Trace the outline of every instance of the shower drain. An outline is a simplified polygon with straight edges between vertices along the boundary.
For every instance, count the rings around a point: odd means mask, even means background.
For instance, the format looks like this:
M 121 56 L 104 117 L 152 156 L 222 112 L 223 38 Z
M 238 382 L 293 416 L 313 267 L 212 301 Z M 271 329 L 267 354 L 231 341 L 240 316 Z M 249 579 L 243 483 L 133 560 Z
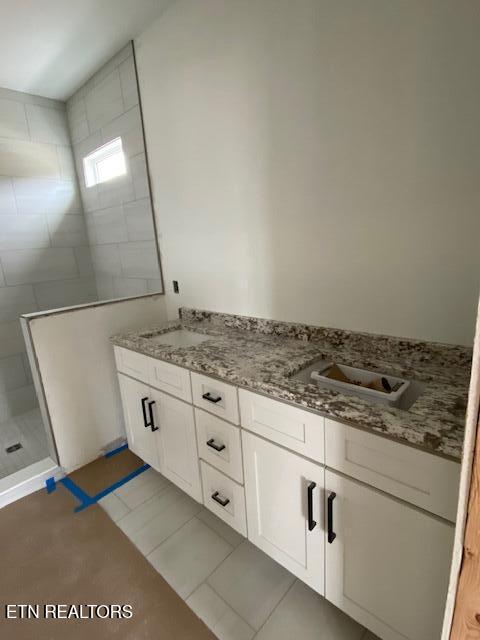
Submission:
M 22 448 L 22 444 L 21 443 L 17 443 L 10 446 L 5 449 L 6 453 L 11 453 L 16 451 Z

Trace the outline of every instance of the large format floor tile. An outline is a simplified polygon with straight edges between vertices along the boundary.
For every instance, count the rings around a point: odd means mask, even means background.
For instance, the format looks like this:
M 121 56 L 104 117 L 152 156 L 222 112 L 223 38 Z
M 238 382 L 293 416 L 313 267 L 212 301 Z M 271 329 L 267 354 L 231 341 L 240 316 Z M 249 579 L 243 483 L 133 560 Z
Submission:
M 172 486 L 170 482 L 160 474 L 153 469 L 149 469 L 116 490 L 115 493 L 126 505 L 130 509 L 134 509 L 156 494 Z
M 130 511 L 130 510 L 115 493 L 110 493 L 100 500 L 98 503 L 106 512 L 114 522 L 118 522 L 121 518 L 127 515 Z
M 215 634 L 219 640 L 251 640 L 256 632 L 216 594 L 208 584 L 204 583 L 187 599 L 187 603 L 197 615 L 211 630 Z
M 203 508 L 196 516 L 211 528 L 229 543 L 232 547 L 236 547 L 246 540 L 244 537 L 206 508 Z
M 269 618 L 256 637 L 259 640 L 290 640 L 294 638 L 298 640 L 361 640 L 366 630 L 298 579 L 294 584 Z
M 179 490 L 171 488 L 152 500 L 152 504 L 144 505 L 145 509 L 135 510 L 119 521 L 119 525 L 143 554 L 147 555 L 171 535 L 190 520 L 202 509 L 201 505 Z M 156 516 L 145 521 L 145 511 L 156 510 Z
M 260 628 L 295 580 L 294 576 L 261 551 L 248 542 L 244 542 L 221 564 L 208 580 L 211 587 L 252 627 L 256 630 Z
M 183 599 L 187 598 L 215 569 L 232 551 L 233 547 L 210 528 L 197 518 L 193 518 L 146 557 L 151 563 Z

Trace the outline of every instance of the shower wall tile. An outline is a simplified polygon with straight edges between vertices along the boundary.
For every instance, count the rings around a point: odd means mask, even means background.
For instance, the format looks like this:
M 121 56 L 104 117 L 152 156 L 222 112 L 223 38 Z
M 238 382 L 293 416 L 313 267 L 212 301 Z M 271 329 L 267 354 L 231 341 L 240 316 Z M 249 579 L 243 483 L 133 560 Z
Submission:
M 131 242 L 119 245 L 121 265 L 123 275 L 128 278 L 138 278 L 151 279 L 158 276 L 158 266 L 157 249 L 154 241 L 148 241 L 144 242 Z
M 92 276 L 94 275 L 93 266 L 90 247 L 86 246 L 82 247 L 75 247 L 74 252 L 78 270 L 80 277 Z
M 54 247 L 83 247 L 88 245 L 88 240 L 84 215 L 72 214 L 49 214 L 47 219 L 51 245 Z
M 145 155 L 145 148 L 136 75 L 132 48 L 130 44 L 125 47 L 80 88 L 67 102 L 67 116 L 72 137 L 74 154 L 92 261 L 99 299 L 111 299 L 163 291 L 156 243 Z M 123 149 L 126 156 L 127 174 L 113 180 L 87 188 L 84 181 L 83 158 L 102 145 L 121 136 Z
M 29 140 L 29 133 L 24 103 L 2 98 L 0 101 L 0 138 L 9 138 L 25 140 Z
M 65 307 L 92 302 L 97 299 L 95 279 L 92 276 L 88 278 L 53 282 L 40 283 L 35 285 L 35 294 L 38 304 L 40 310 Z
M 97 294 L 89 248 L 84 214 L 80 197 L 73 153 L 70 140 L 64 103 L 0 88 L 0 249 L 0 419 L 28 410 L 36 405 L 36 400 L 19 320 L 21 314 L 95 301 Z M 87 128 L 85 137 L 90 136 Z
M 82 207 L 77 187 L 75 181 L 69 180 L 55 180 L 32 178 L 13 178 L 13 185 L 19 214 L 33 214 L 52 213 L 65 214 L 75 212 L 82 212 Z
M 31 141 L 36 142 L 40 142 L 58 145 L 70 145 L 70 140 L 66 120 L 66 114 L 64 109 L 57 109 L 31 104 L 25 105 Z
M 16 321 L 21 314 L 28 313 L 37 310 L 37 306 L 33 286 L 29 284 L 17 286 L 0 287 L 0 323 Z
M 139 99 L 138 94 L 136 76 L 135 68 L 133 58 L 133 56 L 129 56 L 124 62 L 120 64 L 119 68 L 122 92 L 123 97 L 124 107 L 127 110 L 138 104 Z
M 0 393 L 28 385 L 30 383 L 25 370 L 22 354 L 17 354 L 8 357 L 0 358 Z
M 0 358 L 1 358 L 17 354 L 22 354 L 25 350 L 25 346 L 19 320 L 17 320 L 10 322 L 0 323 Z
M 133 241 L 147 241 L 152 239 L 155 235 L 151 205 L 149 197 L 144 199 L 135 201 L 127 204 L 123 206 L 128 236 L 128 240 Z
M 0 216 L 5 215 L 14 215 L 17 213 L 16 209 L 16 205 L 15 198 L 12 181 L 10 177 L 0 176 Z
M 78 277 L 78 271 L 74 253 L 72 248 L 50 248 L 12 251 L 1 252 L 0 256 L 7 285 L 14 285 L 59 280 Z
M 50 240 L 47 222 L 44 216 L 30 215 L 19 216 L 18 214 L 11 216 L 2 216 L 0 220 L 1 227 L 0 242 L 0 251 L 16 249 L 35 249 L 49 246 Z
M 87 115 L 87 119 L 90 131 L 95 131 L 103 126 L 121 114 L 124 110 L 123 103 L 119 70 L 115 69 L 92 91 L 88 93 L 85 100 Z

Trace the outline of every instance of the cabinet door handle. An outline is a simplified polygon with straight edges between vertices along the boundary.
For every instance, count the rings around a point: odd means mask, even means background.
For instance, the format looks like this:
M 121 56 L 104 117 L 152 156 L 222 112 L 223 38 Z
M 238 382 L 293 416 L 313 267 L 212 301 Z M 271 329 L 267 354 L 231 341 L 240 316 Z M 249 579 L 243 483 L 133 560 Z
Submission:
M 222 400 L 222 396 L 220 395 L 213 397 L 210 392 L 207 392 L 202 395 L 202 398 L 206 400 L 215 404 L 221 401 Z
M 156 426 L 155 427 L 153 412 L 152 406 L 156 404 L 156 402 L 151 400 L 148 404 L 148 408 L 149 412 L 150 420 L 149 426 L 151 427 L 151 431 L 154 432 L 160 428 Z
M 316 482 L 311 482 L 308 486 L 307 490 L 308 506 L 308 530 L 311 531 L 314 529 L 317 523 L 313 518 L 313 491 L 316 486 Z
M 336 534 L 333 529 L 333 502 L 336 497 L 336 492 L 331 492 L 327 499 L 327 535 L 328 543 L 332 544 L 336 537 Z
M 144 423 L 144 427 L 147 428 L 150 426 L 151 426 L 148 422 L 146 408 L 145 402 L 146 403 L 148 399 L 148 397 L 145 397 L 141 399 L 142 409 L 143 419 Z
M 227 498 L 222 499 L 218 491 L 215 491 L 211 496 L 212 499 L 223 507 L 224 507 L 230 503 L 230 500 Z
M 207 446 L 211 447 L 212 448 L 218 452 L 220 452 L 226 448 L 227 447 L 223 444 L 215 444 L 215 440 L 213 437 L 206 442 Z

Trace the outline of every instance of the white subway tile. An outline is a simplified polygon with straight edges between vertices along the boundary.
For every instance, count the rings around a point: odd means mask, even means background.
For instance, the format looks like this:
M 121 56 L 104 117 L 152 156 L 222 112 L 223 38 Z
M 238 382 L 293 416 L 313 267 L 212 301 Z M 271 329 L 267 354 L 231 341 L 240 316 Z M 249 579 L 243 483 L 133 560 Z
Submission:
M 23 102 L 6 99 L 0 99 L 0 137 L 27 140 L 29 140 L 29 132 Z
M 88 137 L 90 133 L 88 125 L 86 107 L 84 99 L 82 98 L 72 103 L 69 102 L 67 106 L 67 116 L 71 138 L 73 145 L 83 140 Z
M 32 285 L 22 285 L 18 286 L 0 287 L 0 323 L 8 322 L 17 320 L 21 314 L 33 312 L 37 310 L 36 302 Z
M 27 104 L 25 107 L 30 133 L 31 140 L 34 142 L 40 142 L 58 145 L 69 145 L 70 141 L 65 111 L 32 104 Z
M 118 245 L 112 244 L 110 245 L 100 245 L 92 246 L 91 249 L 92 260 L 96 277 L 97 276 L 107 276 L 111 278 L 114 276 L 121 276 L 122 274 L 120 258 Z M 110 282 L 110 286 L 113 294 L 113 282 Z
M 154 241 L 148 241 L 144 242 L 131 242 L 119 245 L 123 276 L 128 277 L 152 279 L 159 277 L 159 265 L 156 245 Z
M 138 92 L 135 68 L 133 59 L 133 55 L 130 55 L 119 67 L 124 106 L 124 110 L 128 110 L 139 103 Z
M 35 293 L 40 310 L 47 310 L 83 304 L 97 300 L 97 292 L 95 280 L 92 276 L 88 278 L 80 278 L 55 282 L 48 282 L 35 284 Z
M 96 244 L 107 244 L 125 242 L 129 239 L 122 206 L 119 205 L 95 211 L 87 214 L 88 221 L 93 223 L 95 239 Z
M 82 277 L 90 276 L 93 275 L 93 266 L 90 247 L 88 246 L 84 246 L 82 247 L 75 247 L 74 252 L 77 264 L 79 275 Z
M 115 118 L 123 112 L 123 103 L 119 73 L 116 68 L 99 84 L 91 91 L 87 94 L 85 99 L 88 123 L 90 131 L 96 131 Z
M 130 297 L 147 294 L 147 283 L 146 279 L 136 278 L 113 277 L 113 281 L 114 293 L 116 297 Z
M 82 211 L 78 190 L 74 181 L 56 180 L 51 180 L 35 178 L 14 178 L 13 182 L 17 205 L 18 214 L 68 213 L 77 212 Z
M 0 176 L 0 216 L 5 215 L 13 215 L 17 213 L 14 192 L 11 178 L 4 176 Z
M 16 354 L 20 354 L 25 351 L 25 344 L 19 320 L 14 320 L 16 321 L 5 323 L 0 323 L 0 358 Z
M 83 246 L 88 244 L 87 231 L 83 214 L 62 214 L 51 214 L 47 215 L 48 226 L 50 235 L 51 246 L 58 247 L 76 247 Z
M 11 356 L 0 358 L 0 392 L 9 391 L 29 384 L 24 367 L 23 358 L 23 354 L 16 354 Z
M 135 198 L 138 199 L 150 197 L 147 170 L 145 159 L 145 154 L 142 153 L 130 159 L 130 169 L 135 192 Z
M 14 285 L 66 279 L 78 277 L 78 272 L 73 249 L 69 248 L 46 248 L 40 249 L 9 251 L 2 252 L 1 259 L 5 278 L 8 285 Z
M 1 217 L 0 251 L 4 250 L 7 251 L 15 249 L 36 249 L 49 246 L 50 240 L 47 223 L 44 216 L 32 215 L 6 215 Z
M 2 139 L 0 137 L 0 175 L 33 178 L 37 177 L 55 179 L 61 179 L 61 172 L 56 146 L 42 143 L 34 143 L 26 141 Z
M 149 197 L 144 199 L 131 202 L 124 205 L 124 211 L 129 241 L 153 240 L 155 236 L 152 213 Z

